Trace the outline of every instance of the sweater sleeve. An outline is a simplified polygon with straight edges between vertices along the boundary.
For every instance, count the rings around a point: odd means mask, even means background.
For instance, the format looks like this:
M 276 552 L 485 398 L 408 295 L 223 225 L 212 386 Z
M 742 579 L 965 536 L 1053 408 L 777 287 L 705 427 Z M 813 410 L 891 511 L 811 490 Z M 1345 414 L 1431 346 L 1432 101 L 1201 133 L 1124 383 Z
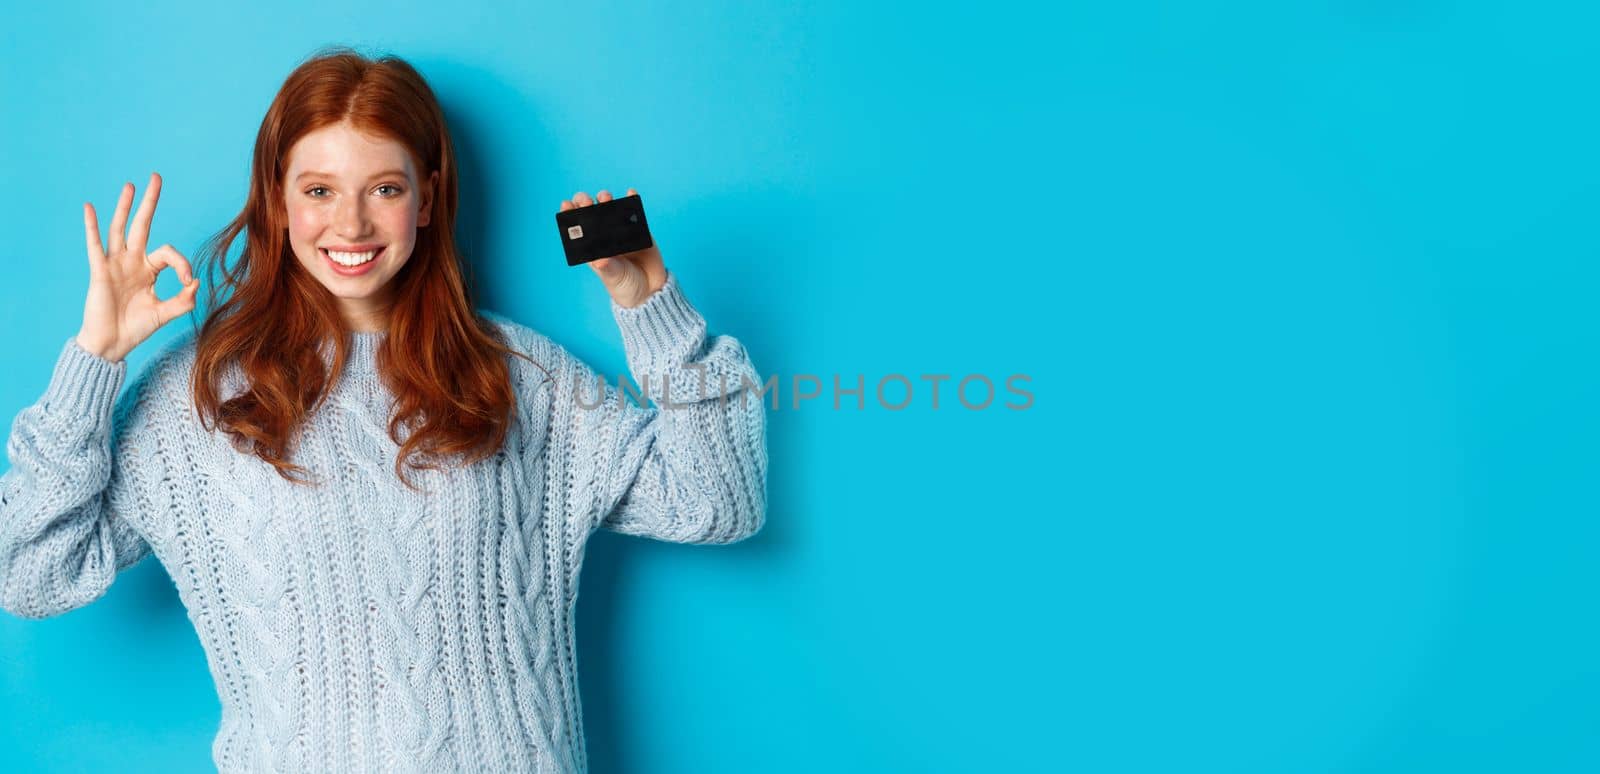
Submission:
M 669 270 L 666 283 L 638 307 L 611 306 L 619 326 L 633 380 L 625 389 L 655 403 L 639 407 L 624 398 L 615 376 L 602 383 L 593 368 L 562 351 L 563 399 L 576 402 L 557 414 L 570 418 L 569 451 L 574 460 L 578 528 L 574 533 L 584 536 L 599 526 L 621 533 L 679 543 L 715 544 L 736 542 L 756 534 L 765 520 L 767 455 L 764 412 L 760 395 L 749 388 L 762 383 L 741 343 L 727 335 L 707 339 L 705 321 L 683 295 L 676 276 Z
M 79 608 L 101 597 L 120 571 L 137 563 L 152 551 L 150 546 L 127 518 L 137 499 L 134 489 L 135 477 L 162 474 L 128 464 L 154 444 L 146 377 L 119 402 L 116 398 L 126 376 L 127 361 L 112 362 L 79 347 L 75 336 L 64 345 L 42 398 L 15 416 L 6 448 L 10 467 L 0 478 L 0 608 L 22 618 L 44 618 Z

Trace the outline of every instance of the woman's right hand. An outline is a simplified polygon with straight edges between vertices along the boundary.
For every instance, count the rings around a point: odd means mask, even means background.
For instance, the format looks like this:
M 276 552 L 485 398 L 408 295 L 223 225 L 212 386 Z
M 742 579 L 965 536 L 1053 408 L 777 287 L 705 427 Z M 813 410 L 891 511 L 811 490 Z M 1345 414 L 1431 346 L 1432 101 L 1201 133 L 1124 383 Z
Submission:
M 166 323 L 194 309 L 199 282 L 185 257 L 166 243 L 147 255 L 145 247 L 162 180 L 154 173 L 124 240 L 134 189 L 133 183 L 125 183 L 111 224 L 109 252 L 103 247 L 93 204 L 85 203 L 84 213 L 90 280 L 82 327 L 76 337 L 80 348 L 116 363 Z M 162 301 L 155 293 L 155 284 L 164 264 L 176 270 L 185 286 L 176 296 Z

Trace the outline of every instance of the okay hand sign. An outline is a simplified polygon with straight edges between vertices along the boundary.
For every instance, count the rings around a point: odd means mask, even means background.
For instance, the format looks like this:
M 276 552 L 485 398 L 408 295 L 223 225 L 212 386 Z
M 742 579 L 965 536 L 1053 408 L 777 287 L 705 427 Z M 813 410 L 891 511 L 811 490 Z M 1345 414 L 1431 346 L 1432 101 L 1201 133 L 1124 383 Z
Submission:
M 147 254 L 147 239 L 161 187 L 161 178 L 154 172 L 129 229 L 128 217 L 134 193 L 133 183 L 125 183 L 111 224 L 109 250 L 102 243 L 93 204 L 84 203 L 84 215 L 90 279 L 82 327 L 77 335 L 78 346 L 107 360 L 118 361 L 162 326 L 194 308 L 199 284 L 187 259 L 167 243 Z M 164 266 L 172 266 L 186 287 L 173 297 L 162 301 L 155 293 L 155 282 Z

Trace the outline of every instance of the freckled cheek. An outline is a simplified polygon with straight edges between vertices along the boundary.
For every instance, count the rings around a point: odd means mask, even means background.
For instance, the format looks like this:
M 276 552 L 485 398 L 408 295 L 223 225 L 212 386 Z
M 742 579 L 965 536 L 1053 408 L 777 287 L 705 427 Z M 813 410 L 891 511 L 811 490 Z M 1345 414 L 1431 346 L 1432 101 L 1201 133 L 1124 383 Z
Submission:
M 291 207 L 288 211 L 288 216 L 291 240 L 298 243 L 314 242 L 326 228 L 321 214 L 316 209 Z
M 404 208 L 395 207 L 375 214 L 375 218 L 380 221 L 382 229 L 389 234 L 404 238 L 409 236 L 411 231 L 416 228 L 416 217 L 412 212 Z

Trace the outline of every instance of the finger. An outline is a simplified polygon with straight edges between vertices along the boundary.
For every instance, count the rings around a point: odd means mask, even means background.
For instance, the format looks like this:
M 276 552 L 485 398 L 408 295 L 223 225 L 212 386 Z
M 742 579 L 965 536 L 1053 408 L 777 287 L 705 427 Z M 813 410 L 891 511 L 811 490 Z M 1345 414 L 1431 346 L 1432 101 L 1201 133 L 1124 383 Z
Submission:
M 584 206 L 588 206 L 593 203 L 587 193 L 580 191 L 573 198 L 574 203 L 581 207 Z
M 603 258 L 589 262 L 590 268 L 604 281 L 612 278 L 617 268 L 613 264 L 616 258 Z
M 603 189 L 597 193 L 597 198 L 598 202 L 607 202 L 612 199 L 612 195 L 607 190 Z
M 627 191 L 626 195 L 631 196 L 638 195 L 635 189 L 630 187 Z
M 147 255 L 147 263 L 159 274 L 162 266 L 171 266 L 178 274 L 181 281 L 186 285 L 190 285 L 193 278 L 191 265 L 187 258 L 169 244 L 165 244 Z
M 133 183 L 129 182 L 123 185 L 110 229 L 109 240 L 111 254 L 120 254 L 125 249 L 125 239 L 126 225 L 134 191 Z
M 91 203 L 84 203 L 84 220 L 87 252 L 91 264 L 96 264 L 105 260 L 105 255 L 95 211 Z
M 564 212 L 576 208 L 576 205 L 572 201 L 568 200 L 563 200 L 560 207 L 560 211 Z
M 190 284 L 171 298 L 158 302 L 156 306 L 159 327 L 167 322 L 191 311 L 196 305 L 195 301 L 199 284 L 195 282 Z
M 135 214 L 128 237 L 128 248 L 136 252 L 144 250 L 155 208 L 159 198 L 161 186 L 161 177 L 153 171 L 138 210 Z

